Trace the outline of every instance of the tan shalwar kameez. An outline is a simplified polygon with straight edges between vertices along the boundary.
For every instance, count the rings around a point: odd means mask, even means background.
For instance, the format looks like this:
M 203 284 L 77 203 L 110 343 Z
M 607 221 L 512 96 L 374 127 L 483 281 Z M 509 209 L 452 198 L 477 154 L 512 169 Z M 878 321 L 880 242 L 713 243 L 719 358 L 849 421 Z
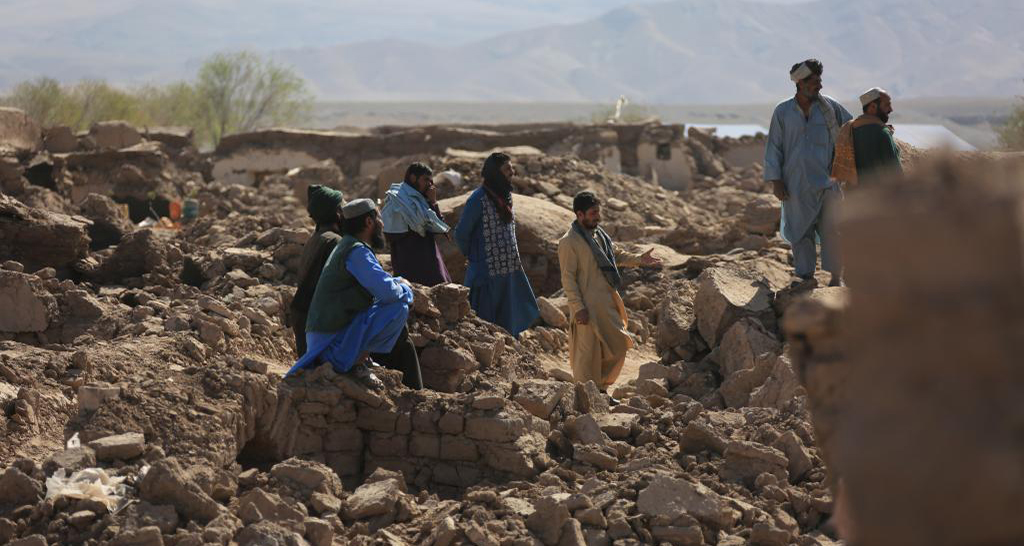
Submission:
M 582 382 L 593 380 L 601 390 L 605 390 L 616 381 L 622 369 L 628 349 L 633 346 L 633 341 L 627 330 L 627 317 L 622 299 L 603 274 L 589 245 L 578 232 L 570 228 L 559 241 L 558 250 L 562 285 L 570 307 L 570 363 L 575 381 Z M 617 267 L 634 267 L 640 265 L 639 256 L 615 249 Z M 589 314 L 589 323 L 585 325 L 577 324 L 575 320 L 576 314 L 585 308 Z

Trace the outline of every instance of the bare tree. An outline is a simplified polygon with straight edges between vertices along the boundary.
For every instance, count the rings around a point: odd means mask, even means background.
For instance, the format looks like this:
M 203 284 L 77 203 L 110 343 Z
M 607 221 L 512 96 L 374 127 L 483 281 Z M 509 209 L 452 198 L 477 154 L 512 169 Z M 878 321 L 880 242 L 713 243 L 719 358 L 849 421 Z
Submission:
M 206 61 L 199 71 L 196 92 L 201 103 L 200 116 L 211 141 L 215 145 L 225 136 L 232 133 L 247 131 L 260 127 L 292 123 L 302 120 L 312 106 L 312 98 L 303 79 L 287 68 L 248 52 L 218 54 Z

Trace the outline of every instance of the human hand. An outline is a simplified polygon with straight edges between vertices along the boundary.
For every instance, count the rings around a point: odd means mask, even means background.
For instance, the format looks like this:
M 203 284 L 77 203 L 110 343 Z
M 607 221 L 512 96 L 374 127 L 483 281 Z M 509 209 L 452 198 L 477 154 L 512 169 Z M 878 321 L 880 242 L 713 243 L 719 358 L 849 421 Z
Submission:
M 773 180 L 771 182 L 773 186 L 773 193 L 779 200 L 784 201 L 788 200 L 789 194 L 784 182 L 781 180 Z
M 662 262 L 659 258 L 655 258 L 652 254 L 654 249 L 652 248 L 646 251 L 645 253 L 640 256 L 640 262 L 642 266 L 647 267 L 661 267 Z
M 429 203 L 432 205 L 436 204 L 437 200 L 437 190 L 436 186 L 432 180 L 428 186 L 424 195 Z
M 577 324 L 582 325 L 589 325 L 589 313 L 587 309 L 582 309 L 575 314 L 575 320 Z

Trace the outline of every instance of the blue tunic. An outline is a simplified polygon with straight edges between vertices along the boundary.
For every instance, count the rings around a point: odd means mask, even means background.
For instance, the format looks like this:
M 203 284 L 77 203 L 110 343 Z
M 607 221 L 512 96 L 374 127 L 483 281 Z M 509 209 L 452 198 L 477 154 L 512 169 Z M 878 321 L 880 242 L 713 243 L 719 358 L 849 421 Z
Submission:
M 764 166 L 764 181 L 783 180 L 790 197 L 783 203 L 781 233 L 790 244 L 804 239 L 808 232 L 818 221 L 827 192 L 833 185 L 830 175 L 835 146 L 821 107 L 817 103 L 811 105 L 809 117 L 805 117 L 795 97 L 779 103 L 773 113 L 766 146 Z M 841 104 L 829 97 L 823 96 L 834 108 L 838 128 L 853 118 Z
M 370 308 L 357 315 L 345 329 L 337 332 L 306 332 L 308 350 L 285 375 L 290 375 L 299 370 L 317 365 L 318 357 L 330 362 L 337 373 L 345 373 L 351 369 L 359 355 L 364 352 L 387 353 L 391 351 L 406 324 L 410 306 L 413 300 L 413 293 L 409 287 L 384 271 L 371 251 L 364 247 L 355 247 L 347 257 L 344 265 L 363 287 L 373 295 L 374 303 Z
M 455 240 L 461 251 L 469 259 L 464 284 L 470 288 L 470 305 L 480 317 L 502 327 L 515 336 L 530 327 L 539 316 L 537 302 L 521 263 L 515 233 L 515 220 L 508 224 L 502 222 L 494 205 L 481 186 L 470 195 L 455 231 Z

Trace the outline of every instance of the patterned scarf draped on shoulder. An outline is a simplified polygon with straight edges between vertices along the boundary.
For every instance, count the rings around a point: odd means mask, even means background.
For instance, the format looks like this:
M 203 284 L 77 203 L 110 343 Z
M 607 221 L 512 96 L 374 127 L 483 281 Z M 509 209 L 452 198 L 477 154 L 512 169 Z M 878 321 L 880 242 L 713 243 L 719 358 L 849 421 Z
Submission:
M 855 186 L 859 183 L 856 163 L 853 130 L 866 125 L 877 124 L 882 124 L 882 120 L 875 116 L 865 114 L 844 124 L 840 129 L 835 145 L 835 154 L 831 173 L 831 177 L 850 186 Z
M 482 169 L 483 187 L 488 197 L 494 205 L 502 221 L 506 223 L 511 223 L 513 219 L 512 209 L 513 204 L 511 183 L 501 171 L 501 166 L 512 160 L 508 155 L 501 153 L 493 153 L 485 161 Z
M 578 221 L 573 221 L 573 230 L 587 242 L 597 262 L 599 267 L 606 279 L 613 288 L 617 289 L 621 287 L 622 281 L 621 275 L 617 267 L 615 259 L 613 246 L 610 238 L 603 229 L 599 227 L 595 228 L 593 237 L 591 237 Z

